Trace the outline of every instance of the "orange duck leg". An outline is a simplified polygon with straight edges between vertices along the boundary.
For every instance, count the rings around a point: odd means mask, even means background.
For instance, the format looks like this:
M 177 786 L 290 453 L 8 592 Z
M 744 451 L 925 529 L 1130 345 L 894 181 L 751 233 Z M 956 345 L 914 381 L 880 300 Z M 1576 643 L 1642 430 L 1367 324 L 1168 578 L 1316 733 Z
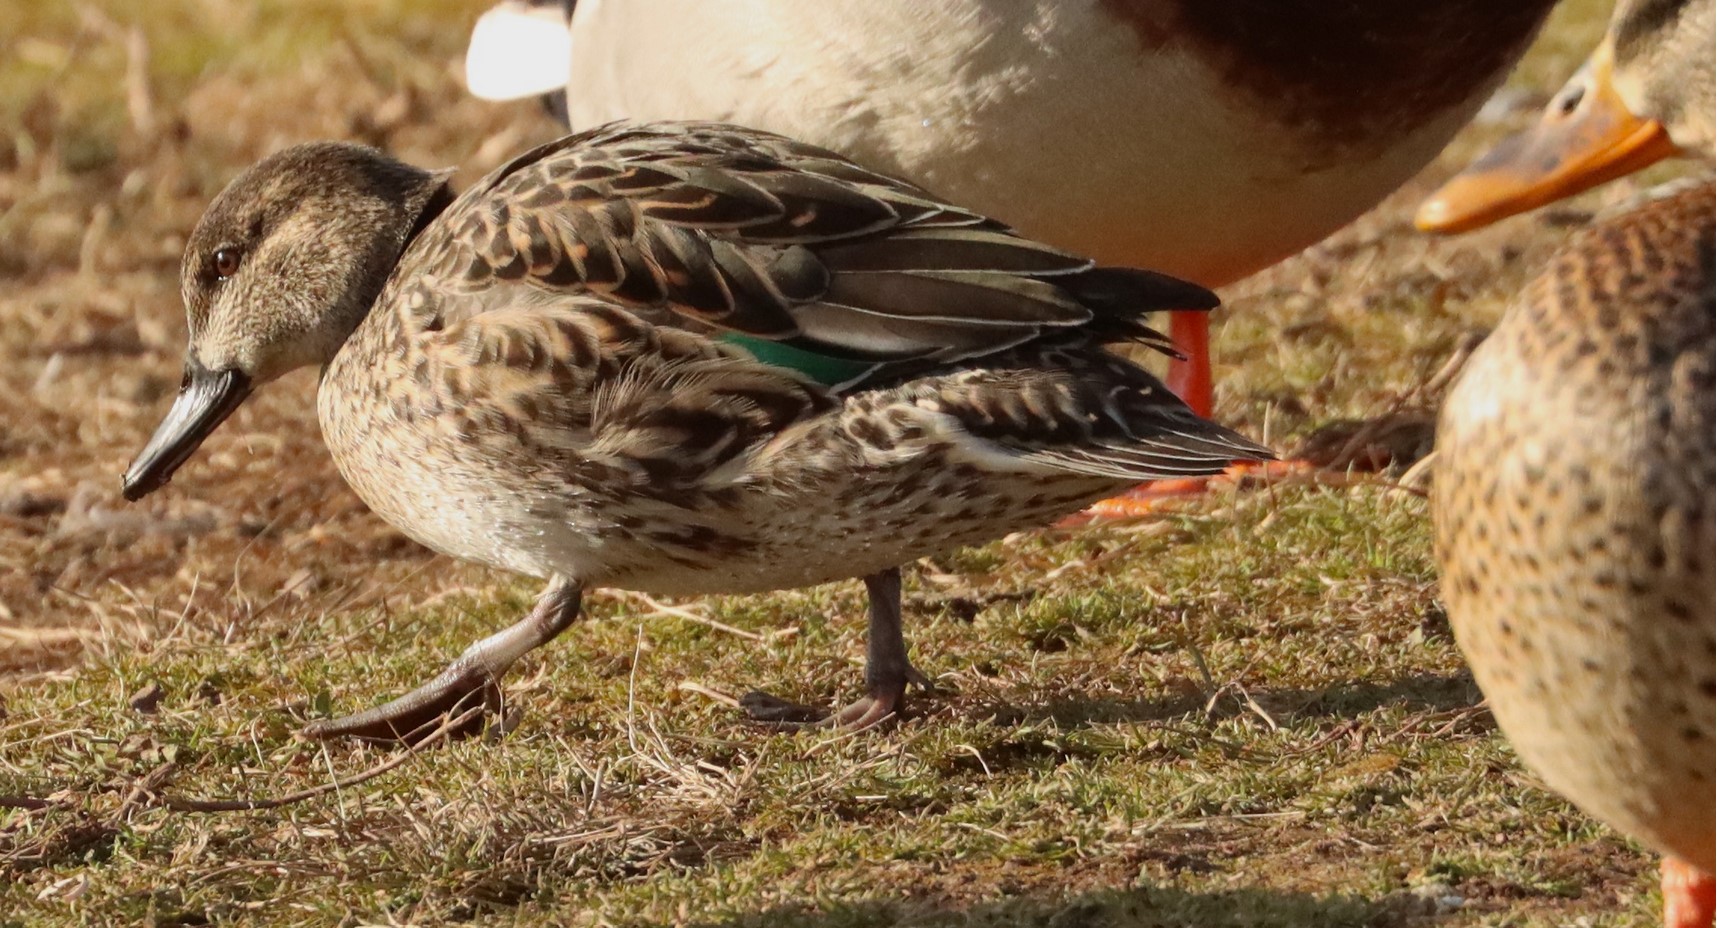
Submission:
M 1665 856 L 1661 865 L 1661 888 L 1664 901 L 1664 928 L 1712 928 L 1717 914 L 1717 902 L 1714 898 L 1715 885 L 1713 875 L 1677 858 Z
M 1209 317 L 1207 312 L 1170 312 L 1170 336 L 1185 358 L 1172 360 L 1167 377 L 1167 386 L 1201 417 L 1210 418 L 1213 411 L 1213 379 L 1209 348 Z

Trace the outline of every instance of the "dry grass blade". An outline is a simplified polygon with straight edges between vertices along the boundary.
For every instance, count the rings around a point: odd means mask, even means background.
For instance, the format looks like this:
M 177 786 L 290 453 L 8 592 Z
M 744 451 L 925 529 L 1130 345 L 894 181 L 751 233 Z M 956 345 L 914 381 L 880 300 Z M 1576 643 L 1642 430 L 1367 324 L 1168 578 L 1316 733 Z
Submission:
M 177 811 L 202 812 L 254 811 L 279 808 L 299 803 L 319 796 L 360 785 L 401 767 L 419 753 L 442 743 L 453 733 L 485 711 L 482 705 L 471 707 L 456 715 L 444 718 L 436 728 L 421 739 L 400 750 L 396 756 L 358 773 L 327 783 L 267 799 L 235 799 L 227 800 L 201 799 L 168 795 L 159 797 L 154 804 Z
M 767 642 L 796 634 L 795 629 L 780 629 L 767 634 L 760 634 L 720 622 L 694 610 L 663 603 L 647 594 L 633 591 L 617 591 L 613 594 L 622 599 L 640 603 L 651 611 L 644 617 L 669 616 L 692 622 L 752 641 Z

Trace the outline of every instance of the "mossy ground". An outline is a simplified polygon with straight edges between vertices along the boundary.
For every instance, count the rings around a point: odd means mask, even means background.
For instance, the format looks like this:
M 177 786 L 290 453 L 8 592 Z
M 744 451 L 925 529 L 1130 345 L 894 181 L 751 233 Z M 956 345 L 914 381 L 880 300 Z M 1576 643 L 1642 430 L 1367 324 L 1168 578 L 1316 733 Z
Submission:
M 1250 492 L 1222 491 L 1135 525 L 1029 533 L 909 571 L 909 639 L 939 689 L 890 731 L 776 734 L 743 723 L 722 700 L 756 686 L 831 704 L 859 688 L 863 622 L 858 584 L 657 606 L 634 597 L 596 595 L 587 620 L 508 680 L 512 733 L 419 751 L 382 775 L 277 809 L 219 813 L 184 811 L 174 800 L 279 797 L 403 758 L 363 746 L 305 744 L 291 736 L 303 719 L 368 704 L 413 685 L 529 605 L 531 586 L 427 554 L 363 509 L 320 449 L 305 375 L 266 390 L 238 414 L 169 491 L 135 507 L 117 500 L 117 475 L 173 393 L 183 339 L 176 268 L 185 235 L 206 202 L 236 170 L 278 145 L 315 136 L 371 140 L 421 164 L 462 164 L 464 182 L 554 130 L 531 103 L 497 107 L 462 98 L 457 61 L 481 1 L 104 3 L 0 6 L 0 396 L 0 797 L 0 925 L 493 923 L 817 925 L 1617 925 L 1649 922 L 1656 908 L 1653 861 L 1547 792 L 1520 767 L 1484 709 L 1438 609 L 1423 497 L 1384 478 L 1333 474 Z M 1512 88 L 1427 174 L 1333 240 L 1228 291 L 1217 329 L 1221 418 L 1287 447 L 1339 421 L 1422 420 L 1436 407 L 1448 358 L 1495 320 L 1508 295 L 1587 212 L 1629 195 L 1627 182 L 1468 238 L 1432 242 L 1407 225 L 1414 202 L 1485 143 L 1526 120 L 1602 29 L 1604 3 L 1566 3 Z

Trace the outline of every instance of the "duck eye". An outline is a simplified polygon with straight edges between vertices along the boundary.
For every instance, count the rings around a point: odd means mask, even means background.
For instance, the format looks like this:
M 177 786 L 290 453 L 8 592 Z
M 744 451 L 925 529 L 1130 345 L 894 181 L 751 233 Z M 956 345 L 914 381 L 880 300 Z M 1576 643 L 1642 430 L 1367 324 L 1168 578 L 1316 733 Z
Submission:
M 212 262 L 214 273 L 218 279 L 224 280 L 233 276 L 238 271 L 241 261 L 241 252 L 236 248 L 221 248 L 214 253 Z

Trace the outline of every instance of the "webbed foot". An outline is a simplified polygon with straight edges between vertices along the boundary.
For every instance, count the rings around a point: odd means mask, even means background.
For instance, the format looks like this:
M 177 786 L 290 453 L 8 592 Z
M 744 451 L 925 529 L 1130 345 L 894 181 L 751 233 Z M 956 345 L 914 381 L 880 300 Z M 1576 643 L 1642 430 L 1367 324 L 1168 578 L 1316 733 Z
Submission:
M 898 714 L 908 685 L 915 684 L 926 690 L 933 689 L 930 680 L 910 663 L 901 627 L 901 582 L 899 568 L 892 568 L 864 578 L 870 602 L 865 696 L 834 712 L 785 700 L 761 691 L 753 691 L 740 700 L 740 706 L 752 720 L 778 727 L 833 727 L 855 731 L 871 728 Z
M 581 588 L 569 581 L 556 580 L 547 588 L 530 614 L 515 624 L 470 646 L 464 653 L 431 681 L 384 705 L 339 718 L 314 721 L 301 730 L 304 737 L 322 740 L 346 737 L 381 743 L 415 744 L 442 731 L 443 720 L 451 724 L 447 736 L 467 735 L 482 730 L 489 716 L 499 712 L 503 703 L 498 681 L 522 655 L 554 638 L 575 620 L 580 613 Z

